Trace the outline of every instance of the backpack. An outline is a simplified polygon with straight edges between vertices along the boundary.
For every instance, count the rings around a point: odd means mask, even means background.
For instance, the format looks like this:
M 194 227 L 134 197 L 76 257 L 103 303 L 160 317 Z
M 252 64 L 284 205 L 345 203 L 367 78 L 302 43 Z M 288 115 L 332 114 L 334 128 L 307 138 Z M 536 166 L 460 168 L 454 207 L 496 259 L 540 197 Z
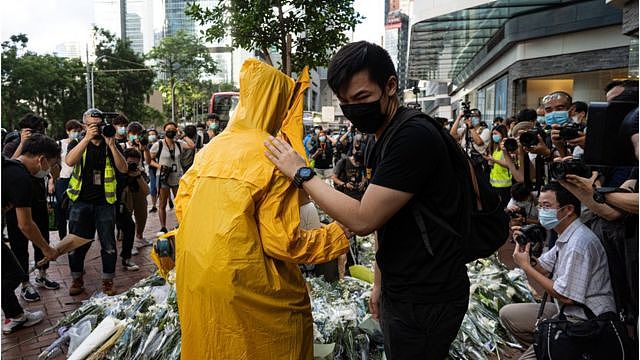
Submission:
M 426 222 L 432 222 L 452 234 L 461 241 L 465 262 L 470 262 L 490 256 L 504 244 L 509 234 L 509 218 L 502 207 L 498 196 L 484 177 L 478 175 L 468 156 L 444 128 L 429 116 L 415 109 L 405 109 L 398 117 L 381 143 L 380 159 L 384 158 L 389 143 L 397 131 L 409 120 L 418 117 L 431 123 L 440 133 L 452 162 L 455 174 L 463 194 L 462 199 L 464 203 L 463 224 L 461 232 L 457 231 L 440 216 L 435 213 L 417 197 L 411 203 L 412 211 L 426 249 L 430 255 L 434 255 L 430 242 Z

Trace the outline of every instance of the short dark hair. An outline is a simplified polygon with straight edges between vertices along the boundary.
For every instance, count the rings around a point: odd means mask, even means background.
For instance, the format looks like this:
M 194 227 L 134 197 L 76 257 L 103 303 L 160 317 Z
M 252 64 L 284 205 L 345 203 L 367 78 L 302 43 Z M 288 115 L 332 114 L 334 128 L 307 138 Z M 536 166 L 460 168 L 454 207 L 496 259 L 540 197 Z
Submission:
M 581 213 L 581 203 L 579 199 L 566 189 L 557 182 L 550 182 L 550 183 L 542 187 L 541 192 L 551 191 L 556 193 L 556 199 L 561 207 L 568 205 L 573 205 L 574 209 L 574 213 L 579 217 Z
M 144 131 L 144 127 L 138 122 L 135 121 L 128 124 L 127 131 L 133 133 L 139 134 L 143 132 Z
M 585 102 L 579 101 L 577 101 L 572 104 L 573 108 L 574 106 L 575 112 L 585 112 L 585 114 L 588 110 L 588 106 Z
M 184 132 L 186 136 L 192 139 L 195 139 L 197 135 L 197 131 L 196 126 L 192 125 L 188 125 L 184 127 Z
M 370 78 L 383 90 L 390 77 L 395 76 L 397 79 L 397 73 L 391 58 L 386 50 L 378 45 L 370 43 L 366 41 L 358 41 L 343 46 L 333 57 L 330 62 L 328 67 L 327 78 L 328 83 L 333 92 L 338 95 L 341 88 L 347 84 L 356 73 L 367 69 Z
M 173 125 L 174 127 L 178 128 L 178 125 L 174 122 L 171 121 L 166 123 L 163 126 L 163 130 L 166 130 L 167 126 Z
M 34 156 L 38 156 L 43 155 L 49 159 L 58 158 L 60 155 L 60 149 L 58 145 L 54 139 L 45 135 L 37 133 L 33 133 L 29 138 L 25 140 L 22 146 L 22 153 L 26 155 Z
M 79 121 L 75 119 L 71 119 L 65 123 L 65 130 L 68 131 L 75 130 L 79 130 L 83 129 L 83 124 Z
M 216 114 L 215 113 L 211 113 L 207 115 L 207 120 L 209 120 L 220 121 L 220 117 Z
M 471 111 L 469 112 L 473 113 L 473 112 L 477 113 L 480 118 L 482 117 L 482 113 L 479 109 L 475 108 L 473 108 L 469 110 Z
M 508 128 L 511 124 L 517 123 L 517 118 L 513 116 L 511 116 L 507 118 L 505 122 L 505 124 Z
M 153 129 L 149 129 L 148 131 L 147 129 L 147 134 L 151 133 L 149 132 L 153 132 L 157 135 L 158 134 L 157 130 Z
M 527 200 L 531 194 L 531 190 L 528 186 L 523 183 L 515 183 L 511 188 L 511 196 L 514 200 L 518 202 L 522 202 Z
M 132 148 L 128 148 L 124 150 L 123 154 L 125 158 L 131 158 L 140 159 L 142 158 L 141 153 L 136 149 Z
M 518 113 L 516 118 L 518 123 L 521 122 L 528 121 L 526 122 L 531 122 L 536 121 L 537 117 L 537 113 L 536 110 L 532 109 L 523 109 Z
M 43 118 L 32 113 L 27 113 L 18 123 L 18 127 L 20 130 L 25 129 L 31 129 L 35 132 L 39 132 L 43 133 L 48 126 L 47 121 Z
M 115 125 L 124 125 L 126 126 L 129 122 L 128 118 L 124 115 L 125 114 L 120 113 L 113 119 L 112 124 Z
M 495 117 L 493 122 L 496 123 L 496 122 L 500 122 L 500 123 L 504 122 L 504 119 L 501 117 Z
M 638 103 L 638 97 L 639 93 L 638 88 L 638 80 L 623 80 L 619 86 L 622 86 L 624 89 L 622 93 L 611 100 L 616 101 L 633 102 Z
M 205 128 L 206 126 L 204 123 L 200 122 L 199 121 L 196 125 L 197 128 Z

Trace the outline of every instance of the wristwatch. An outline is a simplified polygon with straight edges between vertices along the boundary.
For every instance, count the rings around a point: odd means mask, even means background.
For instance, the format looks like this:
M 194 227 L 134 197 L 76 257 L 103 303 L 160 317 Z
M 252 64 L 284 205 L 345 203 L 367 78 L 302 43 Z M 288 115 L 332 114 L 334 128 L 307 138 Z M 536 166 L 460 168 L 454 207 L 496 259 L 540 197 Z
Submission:
M 606 201 L 605 194 L 619 192 L 629 192 L 628 189 L 621 188 L 615 187 L 599 187 L 594 188 L 593 198 L 596 203 L 604 204 Z
M 314 170 L 308 167 L 302 167 L 297 170 L 293 180 L 294 185 L 298 188 L 302 188 L 303 187 L 303 183 L 309 180 L 315 176 L 315 174 Z

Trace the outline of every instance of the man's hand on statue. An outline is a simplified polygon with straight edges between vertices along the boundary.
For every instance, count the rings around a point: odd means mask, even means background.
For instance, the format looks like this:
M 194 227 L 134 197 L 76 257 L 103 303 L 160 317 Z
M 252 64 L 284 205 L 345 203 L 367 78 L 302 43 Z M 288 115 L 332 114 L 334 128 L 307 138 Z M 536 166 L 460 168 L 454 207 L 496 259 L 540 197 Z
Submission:
M 269 140 L 264 143 L 268 150 L 265 154 L 274 165 L 287 176 L 293 179 L 298 169 L 307 165 L 306 164 L 305 160 L 287 143 L 278 138 L 270 137 Z

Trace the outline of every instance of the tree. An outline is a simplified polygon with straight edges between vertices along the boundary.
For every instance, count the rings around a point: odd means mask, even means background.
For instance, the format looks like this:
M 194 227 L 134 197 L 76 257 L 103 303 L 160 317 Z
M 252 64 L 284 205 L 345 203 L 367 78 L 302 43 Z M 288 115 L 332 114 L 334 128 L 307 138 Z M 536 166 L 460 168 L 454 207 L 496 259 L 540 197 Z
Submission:
M 51 55 L 40 55 L 26 50 L 28 39 L 24 34 L 11 36 L 9 41 L 2 42 L 2 119 L 3 125 L 12 130 L 21 116 L 28 112 L 33 112 L 45 118 L 50 123 L 49 134 L 55 136 L 60 136 L 64 134 L 64 124 L 67 120 L 79 117 L 82 113 L 85 105 L 84 100 L 84 83 L 83 78 L 84 68 L 79 59 L 67 59 Z
M 324 1 L 320 4 L 315 0 L 281 0 L 261 1 L 239 0 L 216 0 L 217 5 L 212 8 L 202 8 L 199 3 L 190 3 L 187 7 L 186 13 L 204 26 L 210 26 L 203 32 L 208 40 L 220 40 L 230 35 L 233 40 L 233 46 L 259 52 L 269 65 L 273 63 L 269 52 L 274 49 L 281 54 L 281 71 L 290 76 L 293 71 L 299 72 L 305 65 L 315 68 L 326 65 L 334 51 L 348 41 L 346 31 L 353 31 L 355 27 L 364 18 L 353 9 L 353 0 L 338 0 Z
M 185 84 L 197 84 L 202 76 L 209 74 L 214 74 L 217 70 L 215 64 L 202 40 L 195 36 L 190 35 L 181 30 L 173 35 L 163 38 L 159 45 L 153 48 L 146 57 L 155 62 L 154 68 L 167 79 L 161 82 L 164 87 L 168 87 L 171 98 L 172 120 L 174 119 L 176 102 L 175 95 L 175 90 L 177 82 Z
M 132 121 L 148 122 L 153 119 L 145 118 L 151 113 L 145 110 L 145 101 L 151 93 L 154 79 L 153 69 L 144 65 L 144 59 L 133 51 L 129 41 L 123 41 L 104 29 L 94 28 L 97 40 L 95 52 L 96 60 L 94 67 L 94 94 L 95 102 L 94 106 L 104 111 L 121 111 Z

